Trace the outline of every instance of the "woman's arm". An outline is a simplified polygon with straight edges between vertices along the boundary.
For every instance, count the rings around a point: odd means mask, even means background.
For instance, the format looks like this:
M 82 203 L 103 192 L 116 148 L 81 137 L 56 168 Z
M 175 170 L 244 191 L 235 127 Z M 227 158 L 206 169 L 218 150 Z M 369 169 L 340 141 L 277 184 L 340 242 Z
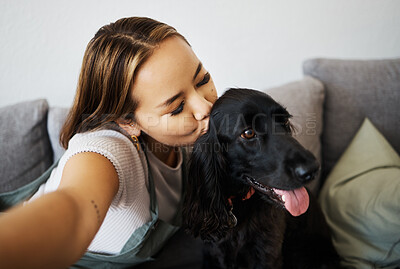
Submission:
M 98 153 L 80 153 L 72 157 L 67 163 L 64 169 L 60 186 L 57 191 L 45 195 L 23 206 L 18 206 L 8 211 L 0 216 L 0 268 L 65 268 L 77 261 L 84 253 L 97 232 L 118 189 L 118 176 L 114 167 L 109 160 Z

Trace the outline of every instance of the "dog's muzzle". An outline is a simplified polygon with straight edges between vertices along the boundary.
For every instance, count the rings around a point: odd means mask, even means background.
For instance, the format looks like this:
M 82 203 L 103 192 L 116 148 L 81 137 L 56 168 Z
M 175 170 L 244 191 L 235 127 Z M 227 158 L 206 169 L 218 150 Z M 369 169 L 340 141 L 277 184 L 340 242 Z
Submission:
M 267 186 L 262 184 L 253 178 L 249 176 L 245 175 L 244 178 L 254 189 L 268 196 L 269 199 L 285 208 L 290 214 L 294 216 L 298 216 L 303 214 L 307 211 L 309 204 L 309 196 L 307 190 L 303 187 L 297 189 L 291 190 L 284 190 L 273 188 Z

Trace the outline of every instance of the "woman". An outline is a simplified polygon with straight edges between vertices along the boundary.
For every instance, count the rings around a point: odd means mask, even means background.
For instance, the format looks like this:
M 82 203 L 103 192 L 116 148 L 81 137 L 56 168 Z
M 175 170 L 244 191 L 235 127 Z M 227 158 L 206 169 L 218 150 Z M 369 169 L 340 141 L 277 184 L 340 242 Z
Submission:
M 209 112 L 213 103 L 217 98 L 216 90 L 210 75 L 204 68 L 185 39 L 170 26 L 148 18 L 131 17 L 122 19 L 101 28 L 87 46 L 83 62 L 74 103 L 61 132 L 61 143 L 67 149 L 50 176 L 22 206 L 16 206 L 0 217 L 0 268 L 63 268 L 72 264 L 92 268 L 124 267 L 146 261 L 157 252 L 178 228 L 179 222 L 179 211 L 185 175 L 184 163 L 185 153 L 183 146 L 190 145 L 207 129 Z

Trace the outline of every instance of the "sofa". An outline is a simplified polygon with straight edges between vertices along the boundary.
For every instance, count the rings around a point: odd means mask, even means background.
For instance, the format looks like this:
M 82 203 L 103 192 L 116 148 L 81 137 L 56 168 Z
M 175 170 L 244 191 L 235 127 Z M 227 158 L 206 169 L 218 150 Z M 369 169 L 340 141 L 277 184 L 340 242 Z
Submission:
M 304 61 L 303 68 L 304 78 L 278 87 L 261 90 L 269 94 L 286 107 L 293 116 L 294 134 L 301 144 L 314 153 L 321 164 L 321 174 L 308 188 L 319 198 L 333 232 L 333 239 L 339 253 L 343 258 L 343 264 L 349 268 L 396 268 L 400 262 L 400 201 L 397 197 L 393 203 L 384 201 L 390 208 L 389 213 L 382 217 L 375 207 L 363 208 L 367 212 L 359 212 L 362 218 L 353 217 L 354 212 L 348 212 L 346 204 L 338 206 L 336 195 L 328 192 L 332 189 L 337 189 L 335 182 L 330 176 L 358 134 L 366 119 L 386 141 L 398 157 L 400 150 L 400 59 L 362 60 L 348 60 L 315 58 Z M 40 100 L 28 101 L 0 108 L 0 193 L 10 192 L 28 183 L 39 176 L 56 160 L 62 155 L 63 150 L 59 143 L 59 132 L 68 112 L 68 108 L 50 107 L 45 98 Z M 353 233 L 357 236 L 358 228 L 365 225 L 379 216 L 381 221 L 370 233 L 388 228 L 399 229 L 389 236 L 385 235 L 385 242 L 379 242 L 379 247 L 372 242 L 365 242 L 356 237 L 354 245 L 349 238 L 342 239 L 342 231 L 334 230 L 340 226 L 340 221 L 346 218 L 342 215 L 343 211 L 351 215 L 347 218 Z M 187 258 L 191 255 L 180 255 L 178 250 L 171 254 L 159 254 L 164 257 L 180 256 L 180 263 L 169 267 L 174 268 L 195 268 L 195 263 L 200 261 L 201 251 L 190 250 L 195 258 Z M 341 196 L 340 201 L 347 201 L 352 204 L 359 204 L 362 200 L 351 200 L 356 198 L 354 193 L 365 192 L 362 181 L 356 184 L 358 191 L 353 189 L 346 197 Z M 376 202 L 382 204 L 381 197 L 374 197 L 384 192 L 378 188 L 368 192 L 371 198 L 366 205 Z M 381 248 L 378 256 L 363 256 L 364 246 L 368 244 L 372 249 Z M 400 178 L 396 172 L 390 186 L 391 191 L 397 190 L 400 198 Z M 181 232 L 172 244 L 178 245 L 187 239 Z M 396 155 L 392 153 L 395 163 L 380 166 L 400 169 L 396 161 Z M 13 205 L 0 202 L 0 212 Z M 340 187 L 353 179 L 354 177 L 341 181 Z M 361 155 L 351 156 L 346 160 L 359 159 Z M 164 263 L 149 268 L 166 268 Z M 372 241 L 381 241 L 379 232 Z M 359 254 L 348 253 L 356 247 Z M 359 173 L 363 175 L 371 169 L 367 168 Z M 347 246 L 343 247 L 341 240 L 347 240 Z M 341 208 L 342 212 L 331 212 L 336 208 Z M 321 198 L 321 189 L 327 189 Z

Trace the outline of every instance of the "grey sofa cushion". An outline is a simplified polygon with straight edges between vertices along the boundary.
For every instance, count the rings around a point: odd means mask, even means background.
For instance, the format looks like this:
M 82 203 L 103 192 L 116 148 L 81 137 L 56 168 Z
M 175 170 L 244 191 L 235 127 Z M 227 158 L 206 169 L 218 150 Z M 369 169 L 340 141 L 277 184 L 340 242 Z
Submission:
M 53 151 L 53 161 L 57 161 L 62 155 L 65 151 L 65 149 L 61 146 L 59 138 L 60 138 L 60 130 L 64 123 L 68 113 L 68 109 L 67 108 L 55 107 L 50 107 L 48 114 L 48 120 L 47 124 L 48 132 L 51 144 Z
M 400 152 L 400 80 L 400 59 L 374 60 L 344 60 L 322 59 L 313 59 L 303 62 L 303 71 L 305 75 L 312 76 L 321 81 L 325 87 L 324 124 L 322 139 L 322 148 L 324 171 L 324 175 L 328 174 L 344 151 L 359 128 L 364 118 L 368 117 L 389 141 L 396 151 Z
M 0 108 L 0 193 L 7 192 L 18 188 L 30 182 L 41 175 L 52 163 L 53 155 L 47 131 L 47 120 L 48 104 L 46 100 L 38 100 L 20 103 Z
M 290 121 L 294 127 L 294 136 L 303 146 L 314 154 L 321 164 L 321 149 L 320 136 L 322 132 L 323 121 L 322 123 L 323 112 L 324 92 L 323 84 L 319 81 L 311 77 L 306 77 L 301 80 L 288 83 L 278 87 L 263 90 L 281 104 L 286 107 L 288 111 L 293 117 Z M 311 191 L 315 194 L 317 194 L 319 187 L 319 180 L 313 180 L 308 186 Z

